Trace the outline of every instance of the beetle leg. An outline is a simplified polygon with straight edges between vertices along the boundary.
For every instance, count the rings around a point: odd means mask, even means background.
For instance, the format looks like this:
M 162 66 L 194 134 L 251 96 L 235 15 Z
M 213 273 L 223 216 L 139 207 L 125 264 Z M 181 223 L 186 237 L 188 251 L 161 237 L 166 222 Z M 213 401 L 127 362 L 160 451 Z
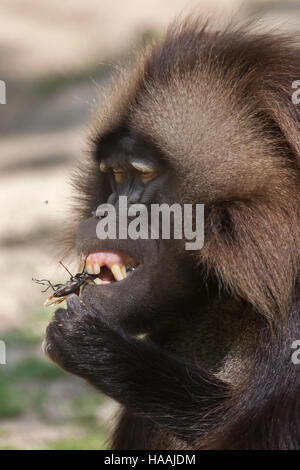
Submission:
M 46 285 L 47 286 L 46 289 L 42 290 L 41 292 L 43 293 L 47 291 L 50 287 L 54 290 L 52 285 L 50 281 L 45 279 L 39 280 L 33 278 L 32 280 L 37 283 L 42 285 Z
M 44 293 L 51 287 L 50 285 L 46 287 L 47 288 L 43 290 L 40 292 Z
M 57 284 L 53 285 L 50 280 L 44 279 L 39 280 L 34 278 L 32 278 L 33 281 L 37 283 L 42 285 L 46 285 L 47 287 L 46 289 L 41 292 L 46 292 L 49 288 L 50 287 L 55 291 L 64 284 Z
M 58 284 L 53 285 L 51 284 L 52 289 L 55 291 L 56 291 L 61 287 L 65 285 L 60 283 Z

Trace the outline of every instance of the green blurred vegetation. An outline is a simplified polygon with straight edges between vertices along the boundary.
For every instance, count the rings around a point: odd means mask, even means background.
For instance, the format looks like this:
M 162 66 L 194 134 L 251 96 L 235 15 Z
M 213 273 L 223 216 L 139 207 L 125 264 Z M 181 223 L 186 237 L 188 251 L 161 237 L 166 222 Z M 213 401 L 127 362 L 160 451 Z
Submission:
M 45 359 L 41 351 L 42 334 L 48 322 L 44 311 L 32 315 L 28 322 L 28 327 L 21 330 L 14 329 L 9 331 L 1 338 L 6 342 L 7 348 L 8 363 L 0 368 L 0 449 L 10 449 L 15 448 L 5 443 L 6 429 L 5 424 L 12 420 L 21 419 L 26 416 L 33 416 L 44 424 L 56 425 L 62 428 L 66 425 L 76 431 L 76 438 L 72 435 L 52 440 L 44 446 L 48 449 L 105 449 L 105 436 L 107 436 L 107 429 L 101 424 L 98 416 L 100 407 L 104 404 L 105 398 L 82 381 L 63 372 L 56 366 Z

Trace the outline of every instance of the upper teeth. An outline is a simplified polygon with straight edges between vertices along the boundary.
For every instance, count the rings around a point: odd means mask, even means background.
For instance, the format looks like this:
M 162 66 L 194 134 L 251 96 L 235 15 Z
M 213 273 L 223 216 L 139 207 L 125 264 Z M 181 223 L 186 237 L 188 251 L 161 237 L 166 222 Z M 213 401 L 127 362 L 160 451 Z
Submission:
M 94 274 L 99 274 L 101 269 L 99 264 L 96 262 L 95 264 L 94 262 L 93 268 Z
M 94 252 L 87 255 L 82 255 L 83 264 L 85 265 L 85 271 L 89 274 L 96 275 L 100 275 L 102 266 L 106 266 L 110 270 L 113 275 L 115 280 L 118 281 L 122 280 L 126 278 L 129 272 L 133 271 L 134 260 L 117 252 L 111 252 L 105 251 L 103 252 Z M 100 283 L 97 281 L 98 285 Z
M 110 268 L 111 271 L 114 277 L 117 281 L 119 281 L 127 277 L 126 269 L 124 265 L 113 264 Z M 94 275 L 100 274 L 101 270 L 100 264 L 96 263 L 93 264 L 87 260 L 86 267 L 86 272 L 90 274 L 96 274 Z
M 91 263 L 89 259 L 88 258 L 86 264 L 85 268 L 86 272 L 90 274 L 99 274 L 95 272 L 94 271 L 94 264 Z M 100 270 L 99 271 L 100 273 Z
M 111 266 L 111 271 L 114 276 L 114 278 L 118 281 L 122 280 L 122 279 L 126 278 L 126 270 L 124 265 L 120 266 L 117 264 L 115 264 Z M 125 270 L 125 275 L 124 273 Z

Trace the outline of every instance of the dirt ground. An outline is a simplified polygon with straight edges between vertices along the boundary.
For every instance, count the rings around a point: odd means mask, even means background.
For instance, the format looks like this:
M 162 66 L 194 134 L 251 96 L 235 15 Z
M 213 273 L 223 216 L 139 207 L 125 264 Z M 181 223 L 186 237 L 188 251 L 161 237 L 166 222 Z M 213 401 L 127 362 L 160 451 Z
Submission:
M 1 208 L 0 231 L 0 338 L 5 340 L 7 348 L 7 365 L 0 365 L 0 448 L 32 449 L 49 448 L 103 448 L 112 416 L 116 409 L 115 404 L 92 391 L 78 379 L 67 376 L 45 361 L 40 348 L 43 332 L 51 313 L 42 306 L 45 296 L 32 281 L 32 277 L 46 277 L 55 281 L 66 278 L 65 273 L 58 266 L 58 255 L 53 241 L 66 220 L 71 193 L 68 182 L 77 160 L 83 157 L 86 150 L 86 128 L 91 108 L 97 104 L 101 113 L 101 99 L 98 92 L 108 85 L 113 68 L 110 64 L 126 60 L 129 49 L 141 37 L 158 37 L 169 22 L 180 13 L 192 10 L 209 15 L 222 10 L 223 18 L 237 11 L 240 16 L 247 16 L 260 2 L 248 1 L 242 9 L 240 0 L 220 1 L 149 0 L 115 0 L 108 2 L 97 0 L 78 0 L 43 2 L 36 0 L 2 0 L 0 7 L 0 79 L 7 83 L 7 103 L 0 106 L 0 194 Z M 300 2 L 273 3 L 265 15 L 268 24 L 282 19 L 285 29 L 299 29 Z M 78 264 L 76 260 L 68 265 L 72 270 Z M 94 438 L 98 432 L 100 436 L 99 441 Z

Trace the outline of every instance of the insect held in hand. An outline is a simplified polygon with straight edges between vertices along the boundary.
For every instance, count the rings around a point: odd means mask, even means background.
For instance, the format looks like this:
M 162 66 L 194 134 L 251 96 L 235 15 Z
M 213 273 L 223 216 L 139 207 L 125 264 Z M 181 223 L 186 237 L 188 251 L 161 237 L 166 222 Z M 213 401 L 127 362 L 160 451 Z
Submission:
M 42 292 L 45 292 L 51 287 L 55 293 L 47 299 L 44 304 L 46 306 L 53 306 L 58 304 L 65 300 L 66 296 L 72 293 L 78 293 L 81 286 L 88 280 L 93 280 L 98 275 L 86 273 L 84 265 L 82 272 L 78 273 L 74 276 L 64 265 L 61 261 L 59 262 L 70 275 L 70 279 L 64 284 L 59 283 L 53 285 L 50 280 L 44 279 L 39 280 L 32 278 L 33 281 L 39 284 L 47 286 Z

